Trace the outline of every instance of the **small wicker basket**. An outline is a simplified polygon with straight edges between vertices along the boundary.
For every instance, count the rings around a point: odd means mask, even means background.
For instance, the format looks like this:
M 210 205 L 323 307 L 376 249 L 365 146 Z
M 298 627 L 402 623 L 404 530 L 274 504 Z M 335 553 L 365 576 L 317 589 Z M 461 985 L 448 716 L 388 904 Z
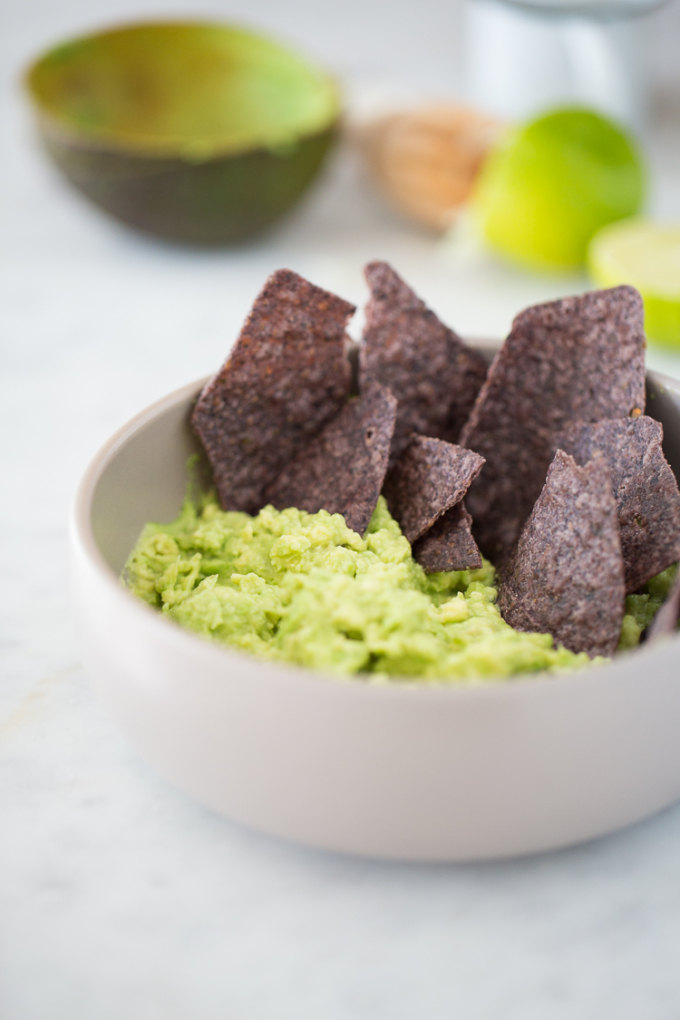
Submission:
M 356 131 L 356 138 L 365 156 L 372 176 L 378 187 L 394 207 L 407 217 L 433 229 L 443 231 L 450 226 L 460 208 L 468 198 L 483 162 L 498 138 L 503 126 L 500 122 L 470 109 L 457 106 L 438 105 L 387 115 L 365 124 Z

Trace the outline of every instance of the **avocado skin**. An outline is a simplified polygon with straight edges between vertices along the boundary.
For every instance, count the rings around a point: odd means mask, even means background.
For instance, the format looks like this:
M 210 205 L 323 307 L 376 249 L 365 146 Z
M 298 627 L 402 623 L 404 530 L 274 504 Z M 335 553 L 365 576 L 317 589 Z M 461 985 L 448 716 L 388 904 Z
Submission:
M 320 132 L 301 139 L 279 152 L 262 148 L 234 155 L 218 157 L 201 162 L 175 158 L 152 158 L 85 147 L 54 133 L 44 122 L 40 129 L 43 144 L 56 164 L 69 181 L 95 204 L 116 218 L 137 229 L 171 241 L 200 246 L 225 246 L 245 241 L 269 228 L 297 203 L 318 172 L 338 133 L 337 123 Z

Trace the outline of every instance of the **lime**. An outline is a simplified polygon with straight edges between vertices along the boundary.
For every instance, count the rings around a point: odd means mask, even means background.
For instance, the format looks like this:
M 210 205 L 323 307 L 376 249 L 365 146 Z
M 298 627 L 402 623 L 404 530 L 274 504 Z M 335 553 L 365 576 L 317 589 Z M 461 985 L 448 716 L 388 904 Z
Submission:
M 473 198 L 473 212 L 489 245 L 513 261 L 541 270 L 563 270 L 584 264 L 589 240 L 601 226 L 638 213 L 643 199 L 645 174 L 642 159 L 633 139 L 611 120 L 589 110 L 574 108 L 552 112 L 512 132 L 484 164 Z
M 645 327 L 649 338 L 670 347 L 680 348 L 680 226 L 662 226 L 644 219 L 632 219 L 605 227 L 593 237 L 588 250 L 588 263 L 592 277 L 598 285 L 607 287 L 625 283 L 635 286 L 643 296 L 645 308 Z

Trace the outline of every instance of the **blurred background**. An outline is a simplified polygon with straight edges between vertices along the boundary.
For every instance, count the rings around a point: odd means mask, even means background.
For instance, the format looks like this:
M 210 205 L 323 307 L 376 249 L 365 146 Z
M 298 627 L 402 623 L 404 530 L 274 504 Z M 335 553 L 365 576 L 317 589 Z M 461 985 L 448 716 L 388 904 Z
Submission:
M 380 83 L 422 97 L 461 95 L 464 87 L 465 38 L 466 22 L 503 5 L 489 0 L 424 0 L 416 5 L 399 0 L 374 0 L 369 4 L 348 0 L 336 10 L 305 0 L 263 0 L 216 3 L 168 0 L 97 0 L 54 0 L 7 0 L 3 7 L 3 56 L 8 85 L 28 60 L 55 42 L 121 21 L 168 15 L 206 17 L 241 21 L 290 41 L 332 68 L 346 81 L 360 88 Z M 637 22 L 635 30 L 657 99 L 672 98 L 680 88 L 680 69 L 677 58 L 677 43 L 680 32 L 680 12 L 672 2 L 644 22 Z M 629 6 L 624 3 L 618 5 L 617 13 Z
M 584 287 L 584 274 L 529 275 L 490 258 L 466 257 L 465 244 L 450 245 L 397 212 L 356 141 L 356 127 L 383 113 L 437 103 L 465 103 L 506 123 L 520 121 L 566 101 L 589 105 L 622 121 L 640 139 L 649 171 L 647 210 L 663 220 L 680 219 L 680 145 L 677 141 L 680 127 L 680 4 L 637 2 L 586 4 L 586 15 L 564 19 L 554 13 L 555 3 L 506 3 L 499 0 L 424 0 L 418 4 L 350 1 L 333 8 L 303 0 L 214 3 L 104 0 L 40 3 L 35 0 L 6 0 L 2 13 L 3 112 L 6 124 L 2 197 L 5 206 L 4 251 L 10 253 L 8 306 L 18 314 L 9 327 L 21 335 L 46 301 L 54 304 L 56 330 L 68 294 L 82 301 L 114 304 L 98 327 L 100 337 L 121 316 L 120 329 L 130 328 L 126 315 L 165 321 L 182 346 L 194 350 L 209 316 L 216 315 L 225 339 L 234 331 L 264 274 L 283 262 L 355 300 L 362 299 L 361 264 L 369 258 L 389 257 L 456 330 L 473 335 L 503 336 L 513 315 L 526 304 Z M 204 252 L 173 248 L 130 233 L 82 202 L 44 161 L 20 78 L 30 60 L 58 42 L 128 20 L 160 16 L 206 17 L 243 23 L 286 42 L 338 78 L 344 94 L 346 128 L 354 145 L 346 140 L 327 163 L 324 174 L 298 208 L 271 232 L 237 249 Z M 11 289 L 25 259 L 31 260 L 33 283 Z M 593 6 L 598 16 L 643 11 L 641 17 L 599 21 L 591 17 Z M 41 287 L 38 305 L 23 302 L 38 279 Z M 243 275 L 252 265 L 252 283 L 243 287 Z M 125 298 L 115 301 L 108 285 Z M 658 352 L 659 368 L 667 353 Z

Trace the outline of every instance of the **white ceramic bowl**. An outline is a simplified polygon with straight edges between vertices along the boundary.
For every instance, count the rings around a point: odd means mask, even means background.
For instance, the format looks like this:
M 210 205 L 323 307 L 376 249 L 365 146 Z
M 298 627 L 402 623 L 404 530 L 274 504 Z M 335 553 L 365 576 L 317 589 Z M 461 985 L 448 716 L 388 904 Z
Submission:
M 165 777 L 213 809 L 265 832 L 331 850 L 396 859 L 455 861 L 519 855 L 559 847 L 596 837 L 641 819 L 680 798 L 680 638 L 625 654 L 605 667 L 559 678 L 539 677 L 467 687 L 402 683 L 370 685 L 358 680 L 338 680 L 306 670 L 265 663 L 211 643 L 181 629 L 125 591 L 117 578 L 144 522 L 172 520 L 178 512 L 185 490 L 185 464 L 195 445 L 187 421 L 200 381 L 168 396 L 132 420 L 105 445 L 88 468 L 78 492 L 72 522 L 73 575 L 78 623 L 87 670 L 133 746 Z M 665 424 L 667 457 L 680 474 L 680 383 L 650 372 L 648 412 Z

